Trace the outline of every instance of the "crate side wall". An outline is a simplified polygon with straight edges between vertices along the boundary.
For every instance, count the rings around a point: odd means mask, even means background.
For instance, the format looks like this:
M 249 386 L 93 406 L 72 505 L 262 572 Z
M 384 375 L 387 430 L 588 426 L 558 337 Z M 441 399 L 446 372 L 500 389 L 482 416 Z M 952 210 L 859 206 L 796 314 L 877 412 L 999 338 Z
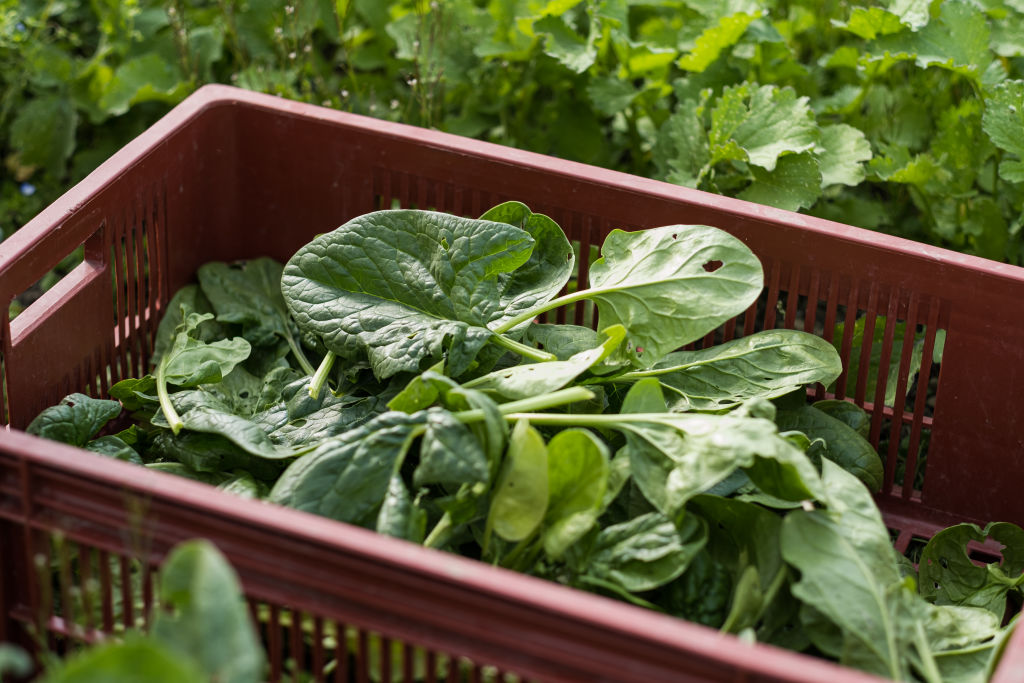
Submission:
M 2 358 L 7 422 L 15 428 L 25 428 L 38 412 L 76 391 L 106 398 L 108 389 L 119 380 L 146 374 L 157 324 L 173 291 L 194 278 L 195 269 L 203 261 L 226 257 L 232 252 L 235 232 L 224 226 L 235 225 L 234 148 L 230 108 L 214 108 L 180 127 L 153 147 L 140 149 L 134 157 L 132 144 L 125 151 L 126 165 L 83 199 L 79 187 L 57 201 L 59 221 L 49 226 L 50 233 L 69 235 L 64 241 L 39 240 L 18 260 L 31 264 L 33 277 L 39 277 L 80 246 L 84 248 L 84 262 L 4 327 Z M 16 297 L 25 276 L 12 267 L 0 285 L 4 298 Z

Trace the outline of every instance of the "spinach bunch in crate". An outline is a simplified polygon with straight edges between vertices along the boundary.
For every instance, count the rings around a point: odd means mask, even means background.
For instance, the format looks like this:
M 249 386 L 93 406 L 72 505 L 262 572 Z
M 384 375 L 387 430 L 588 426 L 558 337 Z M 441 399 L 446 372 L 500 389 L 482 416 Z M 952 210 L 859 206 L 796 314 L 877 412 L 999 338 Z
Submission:
M 772 329 L 699 350 L 682 350 L 752 306 L 764 285 L 761 264 L 741 241 L 713 227 L 678 225 L 609 235 L 585 282 L 574 282 L 574 249 L 553 220 L 510 202 L 475 220 L 426 211 L 381 211 L 359 217 L 303 246 L 284 267 L 264 258 L 241 264 L 208 263 L 172 301 L 160 327 L 153 374 L 114 385 L 112 402 L 75 395 L 40 415 L 29 431 L 242 493 L 639 604 L 757 640 L 819 654 L 890 678 L 933 681 L 983 676 L 992 666 L 1009 629 L 1003 625 L 1009 597 L 1020 593 L 1024 559 L 1008 549 L 1002 564 L 980 569 L 967 559 L 967 543 L 990 535 L 1012 548 L 1024 548 L 1024 532 L 1012 525 L 955 527 L 934 537 L 918 570 L 897 556 L 870 492 L 882 482 L 881 460 L 855 428 L 864 414 L 845 402 L 806 403 L 806 384 L 833 382 L 842 370 L 833 345 L 807 333 Z M 536 320 L 562 305 L 594 307 L 600 330 Z M 117 434 L 93 438 L 123 408 L 135 417 L 133 426 Z

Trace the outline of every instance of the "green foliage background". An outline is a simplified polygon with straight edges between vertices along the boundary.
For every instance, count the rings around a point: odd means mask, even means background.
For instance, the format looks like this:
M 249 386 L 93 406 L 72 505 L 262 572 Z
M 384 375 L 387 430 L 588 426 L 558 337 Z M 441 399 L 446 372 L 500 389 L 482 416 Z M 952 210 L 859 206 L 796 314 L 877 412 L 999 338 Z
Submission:
M 1024 184 L 1024 0 L 894 0 L 864 6 L 832 0 L 292 0 L 0 0 L 0 227 L 7 236 L 194 89 L 207 82 L 221 82 L 372 116 L 445 130 L 821 216 L 1018 264 L 1024 260 L 1020 237 Z

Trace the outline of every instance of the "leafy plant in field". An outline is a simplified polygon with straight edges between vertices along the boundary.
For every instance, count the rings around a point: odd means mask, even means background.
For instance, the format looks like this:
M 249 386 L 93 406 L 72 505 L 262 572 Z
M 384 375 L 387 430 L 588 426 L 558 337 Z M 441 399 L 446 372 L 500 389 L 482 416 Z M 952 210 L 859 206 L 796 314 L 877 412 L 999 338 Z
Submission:
M 115 402 L 76 394 L 39 415 L 27 431 L 223 488 L 624 600 L 758 640 L 834 658 L 847 665 L 903 680 L 947 681 L 951 675 L 982 676 L 999 659 L 1007 597 L 1021 593 L 1020 529 L 1010 523 L 980 529 L 964 525 L 939 533 L 922 553 L 921 580 L 899 560 L 870 493 L 883 482 L 882 462 L 863 436 L 866 414 L 848 402 L 828 401 L 807 405 L 807 384 L 834 382 L 842 370 L 836 348 L 815 336 L 792 330 L 768 330 L 710 348 L 685 349 L 752 305 L 763 286 L 761 264 L 741 242 L 714 227 L 680 225 L 609 235 L 590 271 L 589 288 L 561 294 L 575 267 L 566 235 L 550 219 L 512 201 L 472 220 L 428 211 L 394 210 L 366 214 L 314 239 L 282 266 L 266 260 L 202 266 L 197 284 L 177 292 L 160 327 L 153 374 L 114 385 Z M 602 329 L 535 323 L 538 314 L 587 299 L 596 305 Z M 979 569 L 966 556 L 966 543 L 989 535 L 1009 544 L 1002 564 Z M 135 420 L 119 434 L 97 435 L 124 408 Z
M 396 0 L 386 3 L 364 0 L 240 0 L 109 3 L 4 0 L 0 5 L 0 148 L 7 172 L 0 186 L 4 232 L 13 230 L 202 82 L 221 82 L 368 115 L 421 125 L 622 170 L 887 232 L 1013 263 L 1021 263 L 1022 168 L 1023 12 L 1015 2 L 955 0 L 863 3 L 751 0 L 715 4 L 704 0 L 536 0 Z

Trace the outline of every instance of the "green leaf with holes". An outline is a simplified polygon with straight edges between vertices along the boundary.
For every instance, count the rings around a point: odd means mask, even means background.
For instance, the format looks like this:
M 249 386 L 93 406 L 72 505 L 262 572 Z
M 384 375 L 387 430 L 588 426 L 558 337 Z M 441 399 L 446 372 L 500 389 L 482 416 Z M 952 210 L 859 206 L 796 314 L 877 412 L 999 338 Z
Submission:
M 590 266 L 590 289 L 562 297 L 561 301 L 591 299 L 597 303 L 601 323 L 605 328 L 621 324 L 627 331 L 625 349 L 627 358 L 634 366 L 649 367 L 665 355 L 701 337 L 744 310 L 755 300 L 763 285 L 763 272 L 759 260 L 741 241 L 718 229 L 699 225 L 676 225 L 635 232 L 613 231 L 603 244 L 600 258 Z
M 921 594 L 936 604 L 979 607 L 986 609 L 1002 619 L 1006 609 L 1008 596 L 1012 593 L 1021 594 L 1024 590 L 1024 530 L 1012 523 L 995 522 L 987 525 L 984 529 L 974 524 L 964 523 L 941 530 L 932 537 L 923 550 L 919 562 L 919 581 Z M 982 543 L 990 539 L 997 544 L 1003 557 L 980 565 L 971 555 L 969 544 Z

